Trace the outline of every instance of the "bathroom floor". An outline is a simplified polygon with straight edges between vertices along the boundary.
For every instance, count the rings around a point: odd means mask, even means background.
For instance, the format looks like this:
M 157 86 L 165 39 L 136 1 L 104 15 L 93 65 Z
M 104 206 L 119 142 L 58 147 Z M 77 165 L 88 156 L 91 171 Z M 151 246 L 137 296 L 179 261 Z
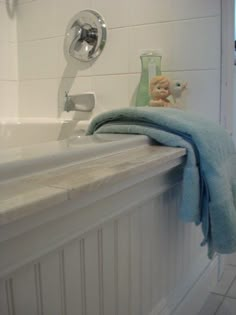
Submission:
M 232 255 L 228 256 L 224 272 L 220 281 L 214 290 L 212 291 L 203 307 L 198 315 L 236 315 L 236 254 Z

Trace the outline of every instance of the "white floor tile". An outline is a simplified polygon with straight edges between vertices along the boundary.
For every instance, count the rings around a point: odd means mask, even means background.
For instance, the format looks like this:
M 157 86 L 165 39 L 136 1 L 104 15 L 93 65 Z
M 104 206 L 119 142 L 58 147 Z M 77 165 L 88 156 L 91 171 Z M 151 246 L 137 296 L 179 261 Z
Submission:
M 236 299 L 226 298 L 228 297 L 226 297 L 216 314 L 217 315 L 235 315 L 236 313 Z
M 229 297 L 236 298 L 236 279 L 235 279 L 231 287 L 230 288 L 229 292 L 227 292 L 227 296 Z M 235 311 L 236 313 L 236 310 Z
M 214 315 L 219 306 L 222 302 L 223 300 L 223 296 L 214 294 L 210 294 L 206 302 L 198 315 Z
M 232 254 L 231 254 L 226 257 L 226 264 L 235 265 L 236 265 L 236 253 Z
M 236 267 L 232 266 L 226 266 L 221 279 L 217 285 L 212 291 L 213 293 L 222 294 L 220 295 L 225 295 L 227 291 L 232 283 L 236 275 Z M 236 315 L 236 312 L 235 313 Z

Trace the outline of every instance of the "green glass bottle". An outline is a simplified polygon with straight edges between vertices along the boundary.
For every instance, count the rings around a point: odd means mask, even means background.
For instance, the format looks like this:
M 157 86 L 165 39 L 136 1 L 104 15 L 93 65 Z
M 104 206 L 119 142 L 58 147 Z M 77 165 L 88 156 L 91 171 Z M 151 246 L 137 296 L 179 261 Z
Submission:
M 161 75 L 161 58 L 162 58 L 161 54 L 157 51 L 148 51 L 140 55 L 141 63 L 141 68 L 142 66 L 141 73 L 140 81 L 139 83 L 136 96 L 135 106 L 139 107 L 140 106 L 148 106 L 149 104 L 150 99 L 149 92 L 149 85 L 150 81 L 154 76 Z

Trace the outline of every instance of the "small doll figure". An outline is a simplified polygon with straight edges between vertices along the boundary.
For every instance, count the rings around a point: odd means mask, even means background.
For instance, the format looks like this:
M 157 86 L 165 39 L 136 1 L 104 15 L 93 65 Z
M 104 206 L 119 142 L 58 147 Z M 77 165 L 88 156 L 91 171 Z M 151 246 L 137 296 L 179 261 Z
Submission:
M 170 81 L 164 76 L 156 76 L 152 78 L 150 82 L 150 94 L 151 98 L 150 102 L 150 106 L 159 107 L 169 107 L 171 104 L 168 98 L 170 95 L 171 94 L 170 89 Z

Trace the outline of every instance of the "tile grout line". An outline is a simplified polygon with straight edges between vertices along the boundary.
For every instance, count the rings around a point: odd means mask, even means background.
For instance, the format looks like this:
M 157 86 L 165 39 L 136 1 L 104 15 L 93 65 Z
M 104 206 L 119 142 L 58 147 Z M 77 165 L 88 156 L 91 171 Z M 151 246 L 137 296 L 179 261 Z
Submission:
M 225 297 L 227 297 L 227 295 L 231 288 L 236 279 L 236 274 L 235 276 L 231 282 L 227 290 L 226 289 Z
M 219 296 L 224 297 L 226 296 L 223 294 L 212 292 L 210 292 L 210 294 Z
M 217 313 L 224 302 L 226 298 L 227 296 L 228 298 L 227 294 L 232 286 L 234 282 L 236 279 L 236 275 L 235 275 L 229 286 L 224 295 L 219 294 L 215 294 L 218 295 L 223 296 L 223 298 L 221 302 L 218 306 L 214 314 L 212 315 L 217 315 Z M 213 292 L 212 294 L 214 294 Z
M 159 21 L 155 21 L 147 23 L 135 24 L 119 26 L 109 27 L 107 28 L 109 32 L 110 31 L 124 29 L 130 29 L 135 28 L 146 27 L 154 25 L 165 24 L 194 21 L 199 20 L 203 20 L 205 19 L 216 18 L 220 16 L 218 14 L 214 15 L 216 14 L 212 15 L 210 15 L 195 17 L 186 18 L 172 19 L 168 19 Z M 58 34 L 54 35 L 51 35 L 43 37 L 36 38 L 20 39 L 18 41 L 19 44 L 27 42 L 31 42 L 36 41 L 55 38 L 64 38 L 65 36 L 65 34 Z
M 216 310 L 213 315 L 217 315 L 217 313 L 222 305 L 225 299 L 225 296 L 223 296 L 223 298 L 221 302 L 219 304 Z
M 11 81 L 23 83 L 24 82 L 38 81 L 49 80 L 59 80 L 68 79 L 95 78 L 99 77 L 116 76 L 127 76 L 140 75 L 140 72 L 124 72 L 122 73 L 110 73 L 96 74 L 92 74 L 76 76 L 72 76 L 54 77 L 55 76 L 49 77 L 44 77 L 34 78 L 36 77 L 29 78 L 25 78 L 17 80 L 9 80 Z M 219 69 L 217 68 L 202 68 L 196 69 L 198 68 L 194 69 L 189 69 L 169 70 L 163 70 L 162 72 L 167 74 L 170 73 L 190 72 L 194 72 L 211 71 L 219 71 Z M 7 80 L 3 80 L 1 81 L 5 81 Z
M 226 298 L 228 298 L 232 300 L 236 300 L 236 298 L 231 297 L 227 296 L 223 296 L 223 298 L 221 302 L 218 306 L 214 314 L 212 315 L 217 315 L 217 313 L 222 305 Z

